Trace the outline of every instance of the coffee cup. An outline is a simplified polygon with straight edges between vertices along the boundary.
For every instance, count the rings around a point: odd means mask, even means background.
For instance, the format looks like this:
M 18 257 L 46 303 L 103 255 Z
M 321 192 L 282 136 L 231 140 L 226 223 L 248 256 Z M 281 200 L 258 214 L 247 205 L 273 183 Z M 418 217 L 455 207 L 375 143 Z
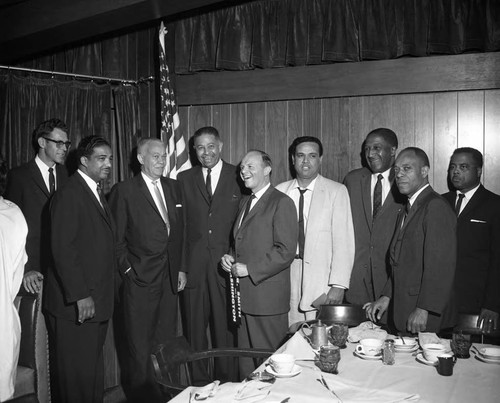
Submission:
M 424 344 L 422 347 L 424 358 L 428 361 L 435 363 L 439 360 L 437 357 L 446 353 L 446 348 L 443 344 L 435 343 L 427 343 L 429 344 Z
M 356 352 L 361 353 L 368 356 L 373 356 L 378 355 L 381 351 L 383 340 L 371 338 L 367 338 L 369 339 L 361 339 L 359 342 L 360 344 L 356 346 Z
M 284 353 L 280 354 L 275 354 L 270 357 L 269 363 L 274 372 L 281 374 L 289 374 L 292 370 L 294 366 L 295 362 L 295 357 L 291 354 Z
M 456 357 L 451 354 L 447 353 L 443 354 L 442 354 L 437 357 L 438 361 L 437 370 L 440 375 L 445 376 L 451 376 L 453 373 L 453 367 L 456 361 Z

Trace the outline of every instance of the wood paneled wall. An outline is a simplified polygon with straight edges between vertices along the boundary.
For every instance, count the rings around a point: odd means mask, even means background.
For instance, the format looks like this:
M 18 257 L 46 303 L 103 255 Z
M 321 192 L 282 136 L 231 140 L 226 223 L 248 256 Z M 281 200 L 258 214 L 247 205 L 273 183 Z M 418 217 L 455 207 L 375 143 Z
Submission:
M 347 97 L 281 101 L 191 106 L 180 107 L 181 131 L 187 139 L 197 129 L 206 125 L 212 125 L 218 128 L 224 142 L 223 157 L 226 161 L 237 164 L 250 148 L 262 149 L 269 153 L 273 161 L 273 184 L 290 179 L 287 148 L 296 136 L 308 135 L 317 136 L 322 140 L 325 149 L 322 164 L 322 175 L 340 182 L 350 170 L 361 166 L 360 154 L 363 140 L 369 131 L 378 127 L 387 127 L 395 131 L 399 139 L 399 150 L 411 146 L 418 146 L 426 151 L 431 161 L 430 183 L 440 193 L 447 191 L 446 175 L 450 155 L 455 148 L 469 146 L 479 149 L 485 156 L 483 179 L 485 186 L 496 193 L 500 193 L 500 90 L 481 90 L 477 91 L 457 91 L 416 94 Z

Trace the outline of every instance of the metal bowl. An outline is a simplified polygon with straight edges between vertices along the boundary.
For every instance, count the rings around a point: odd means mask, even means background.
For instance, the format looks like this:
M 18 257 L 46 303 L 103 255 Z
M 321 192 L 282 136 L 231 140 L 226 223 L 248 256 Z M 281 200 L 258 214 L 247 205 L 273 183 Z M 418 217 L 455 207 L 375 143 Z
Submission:
M 368 320 L 362 307 L 357 305 L 340 304 L 338 305 L 321 305 L 317 319 L 330 326 L 333 323 L 344 323 L 351 327 L 358 326 L 359 324 Z

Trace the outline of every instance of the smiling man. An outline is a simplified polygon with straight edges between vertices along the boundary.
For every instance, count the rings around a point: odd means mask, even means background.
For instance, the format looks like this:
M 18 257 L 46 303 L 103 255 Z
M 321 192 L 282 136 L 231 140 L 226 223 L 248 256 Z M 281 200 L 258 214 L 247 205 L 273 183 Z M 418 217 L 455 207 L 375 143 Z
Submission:
M 195 350 L 208 349 L 207 327 L 210 331 L 211 345 L 215 348 L 234 347 L 236 342 L 235 330 L 230 326 L 227 292 L 228 275 L 220 267 L 220 258 L 229 248 L 230 234 L 238 209 L 241 193 L 240 185 L 237 178 L 237 167 L 222 160 L 221 155 L 223 143 L 216 128 L 209 126 L 198 129 L 193 136 L 194 149 L 200 164 L 177 175 L 184 193 L 186 218 L 185 256 L 187 275 L 187 284 L 182 296 L 184 312 L 184 333 Z M 215 363 L 216 377 L 221 380 L 234 380 L 232 360 L 217 359 Z
M 378 128 L 368 134 L 363 144 L 363 152 L 368 166 L 349 172 L 344 181 L 349 193 L 352 212 L 355 236 L 355 258 L 349 288 L 346 292 L 346 301 L 352 304 L 362 305 L 379 298 L 391 271 L 387 254 L 395 227 L 398 212 L 405 201 L 405 197 L 400 194 L 395 184 L 393 167 L 398 146 L 398 140 L 396 134 L 388 128 Z M 383 323 L 388 319 L 383 317 Z
M 394 236 L 390 246 L 391 275 L 379 299 L 373 303 L 365 304 L 367 315 L 374 322 L 380 319 L 392 298 L 391 309 L 395 327 L 394 331 L 416 333 L 424 331 L 435 332 L 452 327 L 456 319 L 453 307 L 453 286 L 456 258 L 456 219 L 447 202 L 430 187 L 428 180 L 430 166 L 428 157 L 424 151 L 415 147 L 409 147 L 400 152 L 395 163 L 396 183 L 401 194 L 405 195 L 409 201 L 399 213 Z
M 273 188 L 270 183 L 272 167 L 271 158 L 264 152 L 256 150 L 247 153 L 240 164 L 241 176 L 247 188 L 251 190 L 252 195 L 241 200 L 239 212 L 233 227 L 233 240 L 230 252 L 221 258 L 222 268 L 239 280 L 241 291 L 241 326 L 238 331 L 238 347 L 276 349 L 285 336 L 288 328 L 288 312 L 290 308 L 290 276 L 289 267 L 296 253 L 298 235 L 297 214 L 293 201 L 283 193 Z M 245 377 L 255 368 L 250 359 L 240 359 L 240 376 Z
M 167 159 L 166 148 L 161 140 L 154 138 L 144 138 L 139 141 L 137 148 L 137 158 L 141 166 L 141 173 L 135 177 L 115 185 L 110 194 L 109 202 L 116 224 L 118 270 L 124 279 L 122 302 L 127 339 L 128 353 L 125 358 L 128 364 L 128 383 L 124 387 L 129 401 L 161 401 L 161 395 L 156 385 L 150 363 L 150 356 L 154 347 L 177 335 L 177 316 L 178 304 L 177 293 L 183 290 L 186 282 L 186 276 L 182 267 L 183 233 L 184 229 L 183 210 L 183 202 L 180 185 L 176 181 L 162 176 Z
M 349 197 L 345 186 L 319 175 L 324 147 L 318 138 L 309 136 L 295 138 L 290 147 L 289 151 L 297 179 L 279 184 L 276 188 L 285 193 L 294 201 L 299 219 L 298 249 L 291 267 L 291 294 L 289 318 L 289 325 L 302 321 L 314 319 L 318 310 L 311 304 L 318 299 L 323 304 L 338 304 L 343 302 L 345 289 L 349 287 L 349 283 L 354 257 L 354 234 Z
M 112 315 L 114 304 L 114 276 L 116 265 L 114 223 L 105 199 L 102 195 L 102 182 L 107 179 L 111 171 L 112 156 L 110 144 L 103 138 L 95 135 L 83 138 L 77 147 L 78 170 L 61 189 L 56 192 L 51 203 L 52 250 L 55 264 L 49 267 L 47 278 L 47 287 L 44 292 L 50 336 L 55 347 L 55 364 L 51 370 L 56 374 L 57 395 L 61 402 L 99 402 L 103 401 L 104 379 L 103 347 L 107 330 L 108 322 Z
M 450 182 L 453 186 L 453 190 L 443 195 L 457 213 L 457 233 L 458 249 L 455 288 L 459 313 L 479 314 L 478 325 L 486 331 L 499 329 L 500 292 L 500 197 L 486 189 L 480 183 L 483 167 L 483 156 L 478 150 L 466 147 L 456 149 L 451 157 L 448 172 Z
M 40 289 L 48 267 L 51 263 L 49 202 L 52 196 L 67 180 L 67 172 L 64 163 L 71 144 L 68 138 L 68 129 L 65 123 L 59 119 L 54 118 L 40 123 L 33 133 L 33 142 L 36 152 L 35 158 L 25 164 L 11 170 L 8 175 L 5 198 L 17 204 L 21 209 L 27 221 L 29 230 L 26 245 L 26 251 L 28 255 L 28 261 L 25 266 L 25 271 L 23 279 L 23 286 L 29 293 L 37 293 Z

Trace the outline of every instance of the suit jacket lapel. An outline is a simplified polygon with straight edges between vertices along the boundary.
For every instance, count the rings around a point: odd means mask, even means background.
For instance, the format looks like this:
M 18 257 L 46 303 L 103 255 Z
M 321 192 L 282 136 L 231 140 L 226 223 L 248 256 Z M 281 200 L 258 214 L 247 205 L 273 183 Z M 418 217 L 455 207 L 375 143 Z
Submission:
M 220 176 L 214 193 L 212 197 L 212 201 L 213 200 L 219 197 L 218 195 L 222 193 L 224 188 L 228 185 L 227 184 L 231 182 L 231 175 L 234 175 L 234 171 L 232 171 L 232 169 L 228 167 L 226 163 L 222 162 L 223 163 Z M 202 179 L 202 185 L 204 190 L 205 188 L 204 197 L 206 194 L 206 199 L 208 203 L 208 195 L 206 191 L 205 183 L 204 183 Z M 200 176 L 203 178 L 203 175 Z
M 361 178 L 362 198 L 363 208 L 368 227 L 371 231 L 373 223 L 372 214 L 371 191 L 371 174 L 367 173 Z
M 170 227 L 172 227 L 176 221 L 176 206 L 175 201 L 176 201 L 172 193 L 171 189 L 168 185 L 166 180 L 162 180 L 162 185 L 165 201 L 166 201 L 168 217 L 169 221 Z
M 198 166 L 197 171 L 195 175 L 195 182 L 199 190 L 207 204 L 210 205 L 210 201 L 209 196 L 206 189 L 205 181 L 203 177 L 202 167 Z
M 34 159 L 30 161 L 30 163 L 29 168 L 34 182 L 42 191 L 47 198 L 51 197 L 50 196 L 49 191 L 43 179 L 43 177 Z
M 323 219 L 320 214 L 311 214 L 311 212 L 317 212 L 321 211 L 325 201 L 325 190 L 323 178 L 321 175 L 318 175 L 314 188 L 312 196 L 310 208 L 309 210 L 307 226 L 305 232 L 305 241 L 306 245 L 307 245 L 312 244 L 312 245 L 316 244 L 319 233 L 316 229 L 320 227 L 320 223 Z M 306 250 L 309 248 L 305 245 L 304 249 Z
M 78 172 L 77 172 L 73 175 L 78 175 L 78 178 L 86 193 L 90 198 L 92 202 L 92 203 L 99 212 L 103 218 L 110 227 L 111 229 L 110 212 L 108 207 L 107 209 L 107 205 L 106 203 L 103 207 L 97 199 L 95 195 L 88 185 Z
M 138 181 L 138 186 L 143 197 L 145 197 L 148 202 L 153 209 L 158 215 L 163 222 L 163 219 L 159 210 L 153 198 L 149 189 L 142 176 L 142 174 L 140 174 L 136 176 L 136 180 Z
M 260 199 L 258 199 L 253 207 L 243 221 L 239 227 L 238 226 L 244 211 L 246 204 L 247 200 L 249 200 L 250 196 L 245 198 L 245 203 L 243 203 L 238 214 L 238 218 L 235 224 L 235 230 L 234 234 L 238 233 L 238 231 L 242 229 L 248 225 L 248 224 L 258 212 L 262 209 L 270 195 L 274 187 L 270 186 Z
M 463 210 L 458 217 L 458 219 L 464 218 L 473 211 L 476 207 L 476 206 L 480 204 L 483 198 L 484 194 L 484 188 L 481 184 L 470 200 L 466 205 Z M 455 197 L 456 199 L 456 195 L 455 193 Z

